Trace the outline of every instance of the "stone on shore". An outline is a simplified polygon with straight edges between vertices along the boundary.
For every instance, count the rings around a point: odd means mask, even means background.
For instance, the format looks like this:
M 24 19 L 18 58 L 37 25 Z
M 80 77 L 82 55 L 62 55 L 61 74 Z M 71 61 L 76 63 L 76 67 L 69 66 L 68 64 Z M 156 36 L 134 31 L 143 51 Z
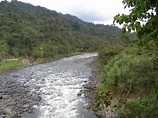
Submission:
M 32 112 L 33 108 L 33 104 L 34 105 L 38 104 L 41 99 L 42 98 L 38 95 L 31 95 L 29 90 L 29 86 L 25 86 L 24 83 L 20 83 L 15 79 L 10 79 L 4 78 L 6 79 L 1 79 L 1 82 L 3 82 L 2 86 L 0 86 L 0 118 L 17 118 L 21 117 L 23 113 L 27 111 L 28 112 Z

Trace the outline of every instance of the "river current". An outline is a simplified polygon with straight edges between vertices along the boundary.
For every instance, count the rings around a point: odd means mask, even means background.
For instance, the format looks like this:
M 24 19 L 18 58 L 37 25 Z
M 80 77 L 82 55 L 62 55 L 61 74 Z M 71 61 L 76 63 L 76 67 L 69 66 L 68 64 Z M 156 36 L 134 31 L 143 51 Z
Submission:
M 40 64 L 28 67 L 16 71 L 13 73 L 19 76 L 17 77 L 20 77 L 19 81 L 24 82 L 26 86 L 29 85 L 31 94 L 38 94 L 40 95 L 42 99 L 40 103 L 39 104 L 34 106 L 34 112 L 32 113 L 25 113 L 22 118 L 96 118 L 93 111 L 87 111 L 84 107 L 88 102 L 88 100 L 83 96 L 85 95 L 77 96 L 78 91 L 79 92 L 83 89 L 83 85 L 88 79 L 92 74 L 91 72 L 92 70 L 89 66 L 88 64 L 92 61 L 94 56 L 98 56 L 97 55 L 96 53 L 86 53 L 88 54 L 79 55 L 61 59 L 56 61 L 43 64 Z

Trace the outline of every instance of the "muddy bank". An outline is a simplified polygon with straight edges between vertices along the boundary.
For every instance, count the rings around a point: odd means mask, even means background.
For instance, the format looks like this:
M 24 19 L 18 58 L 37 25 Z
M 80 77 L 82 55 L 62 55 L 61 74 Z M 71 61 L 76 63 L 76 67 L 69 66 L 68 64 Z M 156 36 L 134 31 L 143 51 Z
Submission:
M 24 83 L 22 83 L 18 82 L 16 78 L 19 76 L 15 75 L 12 75 L 13 79 L 5 77 L 6 71 L 0 73 L 0 118 L 17 118 L 21 117 L 21 115 L 25 112 L 32 112 L 33 106 L 33 105 L 38 104 L 38 103 L 41 99 L 42 98 L 38 95 L 37 94 L 31 95 L 29 90 L 29 86 L 25 86 Z

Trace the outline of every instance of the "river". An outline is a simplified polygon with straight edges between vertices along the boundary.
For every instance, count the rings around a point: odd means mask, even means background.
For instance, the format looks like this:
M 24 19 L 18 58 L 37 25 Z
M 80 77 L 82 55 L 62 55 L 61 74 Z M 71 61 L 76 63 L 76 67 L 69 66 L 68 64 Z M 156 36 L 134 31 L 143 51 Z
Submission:
M 56 61 L 36 65 L 20 69 L 13 72 L 13 74 L 18 76 L 19 80 L 18 81 L 24 82 L 26 86 L 29 86 L 31 95 L 32 94 L 36 94 L 40 95 L 42 99 L 38 105 L 34 105 L 33 108 L 34 108 L 33 113 L 26 113 L 21 117 L 24 118 L 96 118 L 93 111 L 87 111 L 84 107 L 88 102 L 88 100 L 83 96 L 85 95 L 77 96 L 77 94 L 84 88 L 82 87 L 88 79 L 92 74 L 91 72 L 92 70 L 89 65 L 89 64 L 93 59 L 93 57 L 98 55 L 95 53 L 86 53 L 88 54 L 79 55 L 61 59 Z

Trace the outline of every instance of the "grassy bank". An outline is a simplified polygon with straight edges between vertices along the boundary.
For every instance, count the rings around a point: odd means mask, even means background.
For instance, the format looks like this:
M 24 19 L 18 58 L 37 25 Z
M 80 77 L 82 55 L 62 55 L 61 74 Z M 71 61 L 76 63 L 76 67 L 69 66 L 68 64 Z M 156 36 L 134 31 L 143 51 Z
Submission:
M 10 68 L 19 67 L 23 66 L 22 60 L 18 59 L 19 60 L 6 61 L 1 61 L 0 64 L 0 70 L 5 70 Z
M 30 59 L 26 59 L 23 57 L 19 57 L 20 59 L 13 60 L 15 59 L 12 60 L 12 59 L 4 61 L 1 61 L 0 64 L 0 70 L 6 70 L 12 68 L 25 66 L 34 65 L 41 63 L 51 62 L 52 61 L 57 60 L 62 58 L 67 57 L 73 56 L 86 53 L 87 52 L 76 52 L 72 53 L 59 55 L 57 55 L 52 58 L 39 58 L 35 59 L 31 58 Z M 22 59 L 25 60 L 23 63 Z

